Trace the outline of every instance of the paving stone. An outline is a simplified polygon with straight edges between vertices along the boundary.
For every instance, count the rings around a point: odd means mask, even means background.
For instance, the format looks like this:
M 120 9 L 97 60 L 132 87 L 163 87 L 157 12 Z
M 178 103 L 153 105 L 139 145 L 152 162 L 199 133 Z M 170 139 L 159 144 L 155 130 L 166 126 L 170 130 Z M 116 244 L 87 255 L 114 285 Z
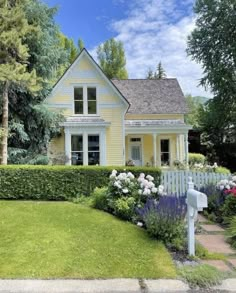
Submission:
M 218 270 L 226 272 L 227 271 L 231 271 L 231 270 L 224 261 L 220 260 L 204 260 L 200 261 L 204 264 L 207 264 L 212 266 L 218 269 Z
M 213 287 L 212 289 L 215 290 L 224 290 L 228 292 L 235 292 L 236 290 L 236 279 L 226 279 L 224 280 L 223 280 L 221 285 Z
M 196 235 L 196 240 L 204 247 L 210 252 L 220 253 L 227 254 L 232 254 L 236 253 L 236 251 L 231 248 L 229 244 L 225 242 L 224 235 L 214 235 L 198 234 L 200 235 Z
M 148 291 L 149 293 L 166 292 L 186 292 L 189 290 L 189 286 L 185 283 L 179 280 L 165 279 L 160 279 L 158 280 L 145 280 L 145 284 L 147 285 Z
M 236 258 L 229 258 L 228 260 L 233 267 L 236 268 Z
M 208 219 L 203 216 L 203 215 L 198 213 L 198 215 L 197 219 L 199 223 L 204 222 L 208 222 Z
M 3 293 L 52 293 L 102 293 L 139 293 L 141 292 L 138 280 L 136 279 L 122 279 L 100 280 L 64 280 L 60 279 L 58 280 L 0 280 L 0 292 Z
M 210 224 L 201 224 L 201 226 L 205 231 L 210 232 L 224 232 L 225 230 L 219 226 L 218 225 Z

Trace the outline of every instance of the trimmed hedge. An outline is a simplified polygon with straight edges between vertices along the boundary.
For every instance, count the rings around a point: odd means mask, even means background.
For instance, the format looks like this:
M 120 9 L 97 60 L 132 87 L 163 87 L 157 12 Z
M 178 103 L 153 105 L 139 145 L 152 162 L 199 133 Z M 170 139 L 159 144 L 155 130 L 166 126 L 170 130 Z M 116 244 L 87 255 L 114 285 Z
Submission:
M 41 200 L 67 200 L 82 195 L 89 196 L 93 191 L 95 187 L 99 187 L 106 186 L 109 181 L 109 176 L 112 170 L 115 169 L 119 172 L 125 171 L 131 171 L 136 177 L 141 173 L 149 174 L 155 178 L 156 184 L 160 184 L 160 180 L 161 170 L 157 168 L 143 167 L 97 167 L 91 166 L 87 167 L 79 166 L 49 166 L 9 165 L 7 166 L 0 166 L 0 199 L 23 199 L 28 200 L 32 199 Z

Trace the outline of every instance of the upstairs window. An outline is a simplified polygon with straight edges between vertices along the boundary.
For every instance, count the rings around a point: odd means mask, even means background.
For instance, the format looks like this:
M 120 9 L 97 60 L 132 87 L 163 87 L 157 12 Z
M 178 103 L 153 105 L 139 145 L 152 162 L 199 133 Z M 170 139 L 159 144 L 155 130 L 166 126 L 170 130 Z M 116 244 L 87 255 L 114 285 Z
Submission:
M 96 87 L 89 87 L 83 86 L 85 87 L 75 87 L 74 90 L 74 114 L 81 115 L 93 115 L 97 114 L 97 91 Z
M 82 114 L 84 113 L 83 108 L 84 108 L 83 95 L 83 87 L 77 87 L 79 88 L 74 88 L 74 113 L 77 114 Z
M 87 94 L 88 110 L 88 114 L 96 114 L 97 112 L 96 107 L 97 109 L 96 100 L 96 88 L 89 87 L 88 89 L 87 87 Z

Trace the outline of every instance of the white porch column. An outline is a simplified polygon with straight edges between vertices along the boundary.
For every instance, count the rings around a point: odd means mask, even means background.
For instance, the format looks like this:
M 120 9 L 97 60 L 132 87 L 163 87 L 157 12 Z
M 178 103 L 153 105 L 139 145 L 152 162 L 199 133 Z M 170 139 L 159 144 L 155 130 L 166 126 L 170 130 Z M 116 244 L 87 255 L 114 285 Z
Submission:
M 154 132 L 153 134 L 153 151 L 154 163 L 154 167 L 158 166 L 157 165 L 157 147 L 156 140 L 157 136 Z
M 106 166 L 106 136 L 105 131 L 107 130 L 103 130 L 100 135 L 100 165 L 102 166 Z
M 188 167 L 188 157 L 189 159 L 188 151 L 189 153 L 188 148 L 188 133 L 184 134 L 185 148 L 185 158 L 186 164 Z
M 176 158 L 179 162 L 180 160 L 180 135 L 177 134 L 176 137 Z
M 64 164 L 68 165 L 71 165 L 71 137 L 70 130 L 67 128 L 64 129 L 65 135 L 65 149 L 66 163 Z
M 88 164 L 88 137 L 87 132 L 83 132 L 83 165 L 87 166 Z

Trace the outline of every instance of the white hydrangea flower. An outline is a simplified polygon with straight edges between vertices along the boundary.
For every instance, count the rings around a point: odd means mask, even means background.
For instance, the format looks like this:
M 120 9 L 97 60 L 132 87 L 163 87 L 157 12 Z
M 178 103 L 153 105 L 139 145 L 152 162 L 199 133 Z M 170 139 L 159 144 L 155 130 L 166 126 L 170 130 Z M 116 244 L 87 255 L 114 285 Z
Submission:
M 150 175 L 147 175 L 146 177 L 149 181 L 153 181 L 154 179 L 155 178 Z
M 142 227 L 143 227 L 143 223 L 141 222 L 137 222 L 137 226 Z
M 138 192 L 139 195 L 143 194 L 142 193 L 142 189 L 139 189 Z
M 126 194 L 129 192 L 127 188 L 123 188 L 125 189 L 122 189 L 122 191 L 125 195 Z
M 156 193 L 158 192 L 158 189 L 155 187 L 154 186 L 151 190 L 151 192 L 155 194 Z
M 134 179 L 136 177 L 130 172 L 128 172 L 127 177 L 131 178 L 129 179 Z
M 145 188 L 143 192 L 143 195 L 150 195 L 151 193 L 150 189 L 146 188 Z

